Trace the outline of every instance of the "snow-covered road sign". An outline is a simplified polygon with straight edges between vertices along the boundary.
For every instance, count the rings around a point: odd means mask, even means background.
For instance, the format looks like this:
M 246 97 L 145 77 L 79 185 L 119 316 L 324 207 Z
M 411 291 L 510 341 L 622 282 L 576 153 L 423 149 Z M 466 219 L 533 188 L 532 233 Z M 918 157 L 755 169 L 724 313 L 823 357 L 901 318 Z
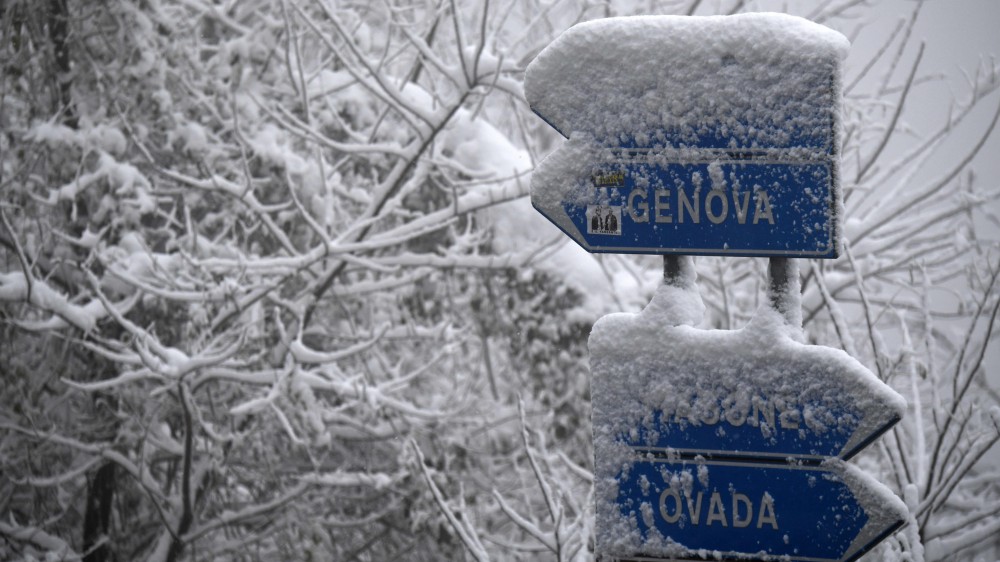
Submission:
M 613 18 L 576 25 L 543 50 L 527 69 L 524 92 L 533 110 L 569 139 L 538 166 L 532 177 L 532 202 L 534 207 L 589 252 L 768 256 L 834 258 L 838 254 L 841 205 L 838 185 L 839 63 L 846 50 L 846 40 L 835 32 L 790 16 L 749 14 L 727 18 Z
M 745 463 L 650 460 L 635 462 L 619 482 L 619 507 L 621 514 L 616 531 L 625 553 L 637 529 L 647 547 L 662 547 L 659 554 L 669 554 L 672 560 L 705 560 L 701 553 L 710 552 L 709 559 L 759 559 L 768 557 L 789 562 L 844 562 L 856 559 L 903 524 L 900 501 L 853 467 L 842 462 L 833 462 L 820 467 L 751 464 Z M 629 554 L 641 555 L 648 551 L 636 550 Z
M 662 285 L 641 314 L 608 314 L 595 323 L 589 339 L 594 436 L 597 552 L 626 559 L 712 559 L 714 552 L 749 560 L 788 555 L 790 560 L 818 561 L 851 560 L 902 524 L 907 509 L 886 487 L 849 469 L 844 461 L 903 417 L 905 400 L 844 351 L 801 343 L 783 315 L 765 305 L 741 330 L 703 330 L 695 327 L 704 309 L 693 282 L 688 287 Z
M 901 419 L 905 405 L 894 391 L 876 379 L 871 372 L 843 351 L 821 346 L 804 345 L 787 338 L 762 336 L 768 331 L 761 316 L 741 330 L 699 330 L 683 337 L 675 335 L 654 349 L 633 349 L 628 353 L 602 346 L 604 327 L 596 327 L 591 342 L 591 367 L 595 374 L 614 371 L 623 363 L 630 365 L 623 377 L 604 377 L 594 381 L 594 402 L 622 404 L 634 414 L 616 417 L 615 422 L 624 442 L 634 449 L 655 454 L 666 453 L 687 458 L 698 455 L 718 459 L 795 459 L 799 463 L 816 464 L 830 458 L 849 459 Z
M 771 310 L 762 310 L 741 330 L 702 330 L 687 326 L 674 326 L 669 319 L 656 313 L 669 289 L 662 290 L 640 315 L 623 314 L 603 316 L 594 326 L 589 342 L 595 432 L 599 429 L 597 448 L 604 447 L 603 436 L 636 452 L 652 456 L 784 462 L 791 457 L 799 464 L 818 464 L 830 458 L 849 459 L 902 418 L 907 404 L 900 396 L 857 361 L 841 350 L 801 343 L 789 337 L 783 317 Z M 677 290 L 674 299 L 683 299 L 687 294 Z

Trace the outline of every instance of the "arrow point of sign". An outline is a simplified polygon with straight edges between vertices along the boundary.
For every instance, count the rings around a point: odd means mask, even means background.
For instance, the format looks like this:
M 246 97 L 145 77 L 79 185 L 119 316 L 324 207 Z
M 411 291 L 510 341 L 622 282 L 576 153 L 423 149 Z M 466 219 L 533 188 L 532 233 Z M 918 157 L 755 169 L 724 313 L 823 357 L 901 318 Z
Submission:
M 868 446 L 902 419 L 903 410 L 897 407 L 891 396 L 887 396 L 882 400 L 885 407 L 877 411 L 869 412 L 859 423 L 851 440 L 846 443 L 839 456 L 842 460 L 848 460 L 852 458 Z
M 850 562 L 859 558 L 888 536 L 903 526 L 908 518 L 908 510 L 904 502 L 883 484 L 857 467 L 838 459 L 831 459 L 821 466 L 833 470 L 850 490 L 857 502 L 861 507 L 868 519 L 866 523 L 843 555 L 841 562 Z
M 851 386 L 862 391 L 856 395 L 865 397 L 866 407 L 861 410 L 861 415 L 851 436 L 844 445 L 837 456 L 844 461 L 853 457 L 901 420 L 907 408 L 906 400 L 892 388 L 883 382 L 866 367 L 842 350 L 817 346 L 809 346 L 810 351 L 815 354 L 815 362 L 836 363 L 840 365 L 845 375 L 850 375 L 854 382 Z

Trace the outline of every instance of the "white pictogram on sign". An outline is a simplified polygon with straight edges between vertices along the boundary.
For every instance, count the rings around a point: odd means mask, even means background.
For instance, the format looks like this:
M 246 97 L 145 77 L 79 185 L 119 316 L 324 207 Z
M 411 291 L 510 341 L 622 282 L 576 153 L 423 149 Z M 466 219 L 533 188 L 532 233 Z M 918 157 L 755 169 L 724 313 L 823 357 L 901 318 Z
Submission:
M 615 235 L 622 235 L 621 224 L 621 206 L 610 206 L 588 205 L 586 213 L 588 234 Z

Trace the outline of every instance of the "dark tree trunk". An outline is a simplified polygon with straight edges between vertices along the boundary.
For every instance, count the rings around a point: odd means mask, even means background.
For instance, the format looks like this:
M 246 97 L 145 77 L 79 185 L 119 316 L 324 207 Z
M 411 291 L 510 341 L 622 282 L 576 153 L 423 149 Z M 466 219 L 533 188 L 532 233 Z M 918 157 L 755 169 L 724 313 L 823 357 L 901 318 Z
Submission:
M 69 32 L 69 17 L 67 0 L 49 0 L 49 37 L 52 44 L 56 68 L 56 79 L 58 91 L 58 105 L 64 116 L 63 120 L 66 125 L 74 129 L 78 126 L 77 118 L 71 97 L 71 87 L 72 79 L 71 72 L 70 49 L 68 44 Z
M 90 484 L 84 518 L 83 539 L 84 555 L 83 562 L 111 562 L 114 554 L 107 543 L 94 547 L 108 532 L 115 486 L 116 467 L 114 463 L 108 462 L 99 468 Z
M 114 543 L 103 538 L 113 536 L 111 528 L 117 482 L 117 465 L 111 461 L 105 461 L 97 470 L 89 481 L 83 523 L 82 539 L 84 556 L 82 562 L 112 562 L 116 560 Z M 113 394 L 97 393 L 92 398 L 92 409 L 78 411 L 77 415 L 84 416 L 93 424 L 94 430 L 90 436 L 97 441 L 114 442 L 119 428 L 119 421 L 113 413 L 118 409 L 118 400 Z M 81 355 L 79 359 L 83 365 L 87 365 L 97 380 L 106 380 L 114 377 L 115 373 L 114 366 L 109 364 L 101 357 L 90 351 L 77 348 Z M 112 326 L 106 331 L 110 337 L 119 338 L 122 330 L 117 326 Z

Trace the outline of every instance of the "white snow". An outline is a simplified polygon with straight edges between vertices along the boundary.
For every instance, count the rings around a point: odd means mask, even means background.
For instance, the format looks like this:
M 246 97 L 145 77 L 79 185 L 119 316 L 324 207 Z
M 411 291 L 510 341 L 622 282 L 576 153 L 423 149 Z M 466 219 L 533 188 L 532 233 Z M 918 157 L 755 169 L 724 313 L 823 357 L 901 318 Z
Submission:
M 802 18 L 775 13 L 751 13 L 732 16 L 689 17 L 677 16 L 647 16 L 603 19 L 579 24 L 565 32 L 536 58 L 526 71 L 525 94 L 532 107 L 565 135 L 585 130 L 604 140 L 641 133 L 637 145 L 654 146 L 664 142 L 664 128 L 689 139 L 696 137 L 707 127 L 725 131 L 735 147 L 782 146 L 791 128 L 828 127 L 832 115 L 818 115 L 802 110 L 830 105 L 819 98 L 830 95 L 830 88 L 815 88 L 817 80 L 829 79 L 838 60 L 845 58 L 850 44 L 842 34 Z M 744 95 L 747 88 L 753 89 L 755 96 Z M 752 117 L 753 129 L 748 128 L 747 117 Z
M 6 273 L 0 272 L 0 301 L 28 301 L 38 308 L 52 313 L 62 320 L 85 332 L 92 330 L 99 319 L 106 316 L 106 312 L 100 302 L 95 299 L 82 306 L 72 303 L 65 295 L 54 289 L 42 280 L 38 279 L 27 279 L 22 272 L 14 271 Z M 36 328 L 51 327 L 60 327 L 63 323 L 55 320 L 51 320 L 47 323 L 32 326 Z

